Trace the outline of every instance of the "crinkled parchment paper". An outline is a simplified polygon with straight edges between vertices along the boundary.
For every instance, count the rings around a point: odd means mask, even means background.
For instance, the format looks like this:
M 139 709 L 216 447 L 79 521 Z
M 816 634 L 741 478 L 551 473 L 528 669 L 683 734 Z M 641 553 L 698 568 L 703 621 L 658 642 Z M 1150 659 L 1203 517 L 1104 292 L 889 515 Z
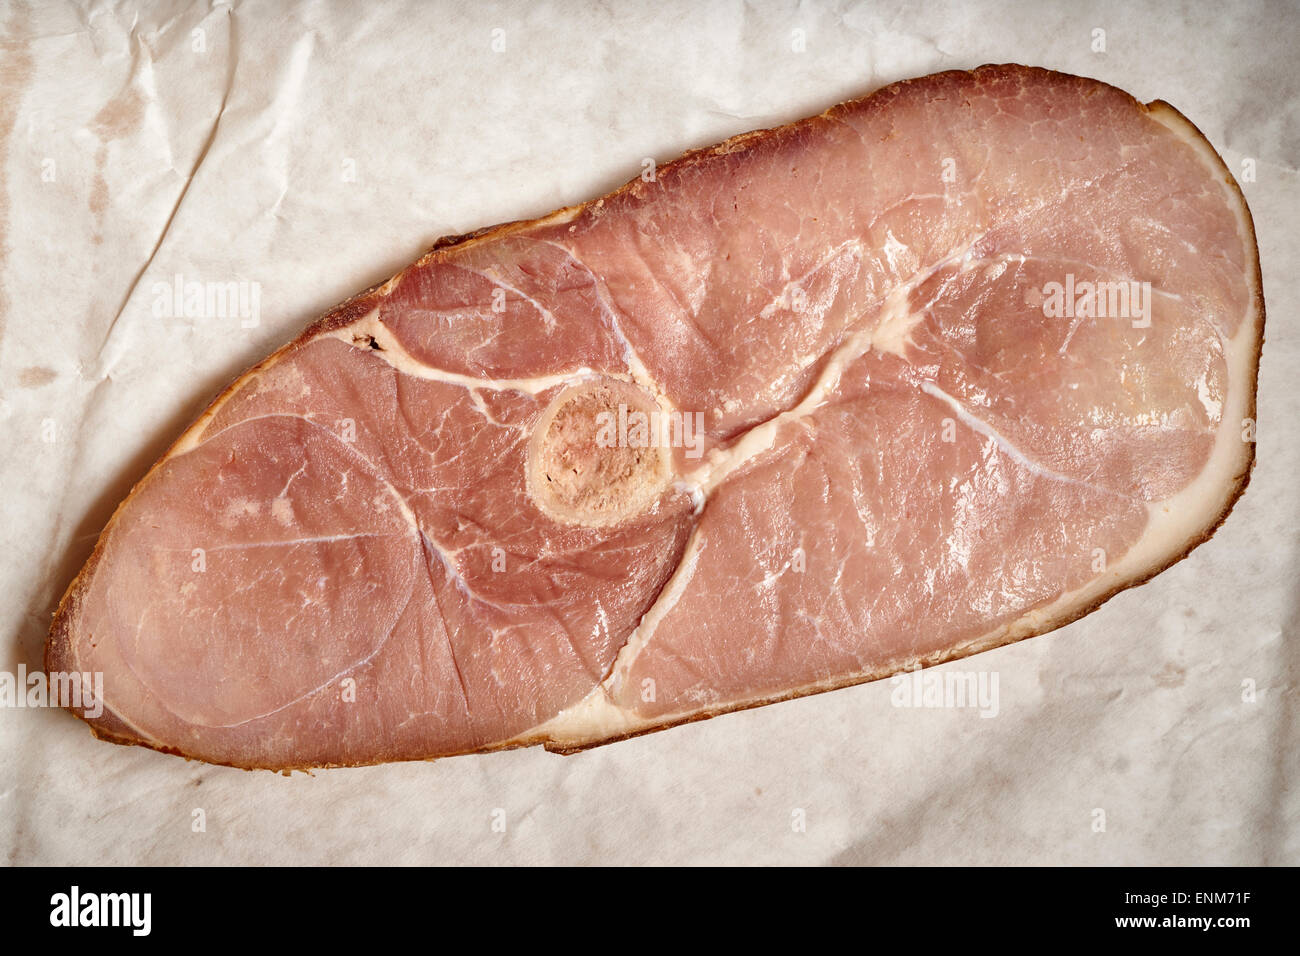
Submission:
M 394 273 L 442 235 L 534 215 L 602 193 L 686 149 L 800 117 L 900 78 L 1009 60 L 1099 77 L 1145 100 L 1167 99 L 1202 129 L 1242 181 L 1258 228 L 1269 316 L 1259 393 L 1258 464 L 1250 488 L 1217 536 L 1174 568 L 1066 629 L 953 665 L 999 674 L 999 713 L 893 707 L 887 681 L 716 719 L 565 758 L 537 750 L 287 777 L 219 768 L 98 741 L 61 710 L 0 709 L 0 850 L 10 863 L 460 862 L 1300 863 L 1296 636 L 1300 625 L 1300 321 L 1297 317 L 1300 71 L 1292 47 L 1300 19 L 1293 5 L 1134 4 L 522 3 L 55 3 L 9 0 L 0 9 L 0 479 L 3 496 L 1 669 L 38 668 L 51 612 L 117 503 L 218 388 L 340 300 Z M 157 293 L 175 278 L 258 284 L 257 316 L 185 318 Z

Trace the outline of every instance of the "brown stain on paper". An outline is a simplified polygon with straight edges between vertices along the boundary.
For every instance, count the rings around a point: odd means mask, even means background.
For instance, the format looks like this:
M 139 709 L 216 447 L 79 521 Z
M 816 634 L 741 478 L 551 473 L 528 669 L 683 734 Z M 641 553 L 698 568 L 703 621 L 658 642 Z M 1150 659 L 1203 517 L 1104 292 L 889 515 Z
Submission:
M 0 32 L 0 168 L 6 167 L 9 154 L 10 138 L 19 117 L 19 107 L 33 78 L 33 61 L 25 38 L 30 22 L 30 10 L 26 3 L 16 0 L 8 6 L 12 13 Z M 9 224 L 8 191 L 0 181 L 0 341 L 2 341 L 9 311 L 9 301 L 3 278 L 9 252 Z
M 107 165 L 108 143 L 132 135 L 142 124 L 146 101 L 138 88 L 129 81 L 123 90 L 106 104 L 92 120 L 89 128 L 99 141 L 95 155 L 95 168 L 88 205 L 95 221 L 93 240 L 97 245 L 103 242 L 102 229 L 104 217 L 110 202 L 109 188 L 105 175 Z
M 18 379 L 19 386 L 25 388 L 39 388 L 55 380 L 57 376 L 53 370 L 42 366 L 30 366 L 21 372 Z

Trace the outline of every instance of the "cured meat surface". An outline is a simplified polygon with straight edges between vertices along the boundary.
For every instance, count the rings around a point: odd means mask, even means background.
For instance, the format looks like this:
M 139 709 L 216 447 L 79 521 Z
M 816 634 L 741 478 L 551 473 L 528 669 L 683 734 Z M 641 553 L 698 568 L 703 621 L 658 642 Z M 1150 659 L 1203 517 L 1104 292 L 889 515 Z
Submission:
M 1253 230 L 1243 197 L 1211 146 L 1178 112 L 1094 81 L 1015 65 L 904 81 L 814 118 L 696 152 L 596 202 L 443 242 L 392 280 L 343 304 L 230 386 L 131 492 L 58 609 L 47 648 L 47 670 L 104 673 L 104 714 L 89 720 L 97 735 L 218 763 L 277 769 L 412 759 L 538 743 L 563 752 L 746 706 L 826 690 L 973 653 L 1058 627 L 1172 563 L 1213 532 L 1245 485 L 1254 456 L 1242 424 L 1252 416 L 1264 311 Z

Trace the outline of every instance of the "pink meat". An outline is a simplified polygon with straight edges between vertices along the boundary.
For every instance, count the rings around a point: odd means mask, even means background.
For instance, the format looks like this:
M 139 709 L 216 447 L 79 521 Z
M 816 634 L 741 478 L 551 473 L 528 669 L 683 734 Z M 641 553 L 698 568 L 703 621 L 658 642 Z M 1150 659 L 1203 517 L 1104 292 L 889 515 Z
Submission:
M 411 759 L 534 743 L 566 751 L 745 706 L 825 690 L 956 657 L 1056 628 L 1175 561 L 1214 530 L 1244 486 L 1254 454 L 1241 426 L 1252 414 L 1263 314 L 1253 230 L 1241 195 L 1209 144 L 1177 112 L 1088 79 L 1005 65 L 900 83 L 811 119 L 694 153 L 596 202 L 442 244 L 382 286 L 345 303 L 229 387 L 122 504 L 57 613 L 47 651 L 48 669 L 104 673 L 105 714 L 90 722 L 98 735 L 219 763 L 276 769 Z M 667 413 L 701 413 L 700 446 L 619 456 L 584 439 L 591 405 L 566 404 L 573 395 L 630 397 Z M 1146 318 L 1047 315 L 1044 290 L 1071 281 L 1150 283 Z

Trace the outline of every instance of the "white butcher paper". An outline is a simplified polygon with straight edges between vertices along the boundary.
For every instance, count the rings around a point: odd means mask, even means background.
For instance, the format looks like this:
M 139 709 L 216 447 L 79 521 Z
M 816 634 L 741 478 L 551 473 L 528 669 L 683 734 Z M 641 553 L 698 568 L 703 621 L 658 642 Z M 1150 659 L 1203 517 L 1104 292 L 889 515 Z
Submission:
M 223 768 L 97 741 L 67 711 L 0 708 L 0 859 L 12 864 L 455 863 L 1300 864 L 1297 679 L 1300 668 L 1300 233 L 1300 64 L 1291 48 L 1300 16 L 1289 4 L 707 2 L 609 3 L 55 3 L 9 0 L 0 7 L 0 521 L 0 670 L 39 669 L 50 615 L 116 504 L 219 388 L 339 301 L 397 272 L 440 236 L 539 214 L 601 194 L 687 149 L 806 116 L 899 79 L 990 62 L 1020 62 L 1103 79 L 1144 100 L 1167 99 L 1203 131 L 1241 181 L 1258 230 L 1268 316 L 1259 385 L 1258 462 L 1249 488 L 1217 535 L 1172 569 L 1065 629 L 940 668 L 998 675 L 998 713 L 896 706 L 898 688 L 885 681 L 692 724 L 565 758 L 540 749 L 288 776 Z M 180 277 L 259 290 L 247 317 L 186 319 L 162 291 Z

